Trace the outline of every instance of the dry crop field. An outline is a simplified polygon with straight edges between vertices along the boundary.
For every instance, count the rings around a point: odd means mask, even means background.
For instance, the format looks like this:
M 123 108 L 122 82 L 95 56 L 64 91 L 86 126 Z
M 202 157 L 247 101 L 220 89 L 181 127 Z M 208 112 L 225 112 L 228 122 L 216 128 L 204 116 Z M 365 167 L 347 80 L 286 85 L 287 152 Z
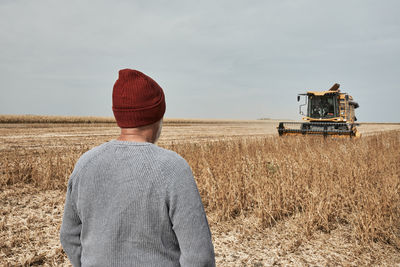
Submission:
M 177 152 L 185 158 L 192 167 L 207 214 L 213 236 L 218 266 L 391 266 L 400 265 L 400 124 L 366 124 L 359 127 L 364 136 L 360 139 L 337 139 L 313 137 L 301 137 L 279 138 L 276 133 L 277 121 L 258 121 L 166 120 L 159 145 Z M 92 147 L 116 138 L 119 130 L 113 121 L 106 118 L 74 118 L 34 117 L 0 116 L 0 266 L 70 266 L 68 261 L 59 243 L 58 234 L 61 222 L 67 180 L 78 157 Z

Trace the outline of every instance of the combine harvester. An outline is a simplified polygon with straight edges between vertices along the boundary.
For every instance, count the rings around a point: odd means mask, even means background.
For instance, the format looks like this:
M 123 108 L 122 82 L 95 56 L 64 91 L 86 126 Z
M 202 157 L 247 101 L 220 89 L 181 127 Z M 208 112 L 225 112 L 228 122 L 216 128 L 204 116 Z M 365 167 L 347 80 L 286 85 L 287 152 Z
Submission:
M 327 91 L 316 92 L 314 91 L 310 91 L 305 94 L 298 94 L 297 99 L 298 103 L 303 96 L 304 98 L 304 103 L 299 106 L 299 113 L 304 116 L 303 120 L 307 122 L 280 122 L 277 128 L 280 136 L 289 135 L 315 135 L 332 136 L 355 137 L 360 137 L 361 135 L 357 130 L 358 124 L 355 123 L 356 119 L 354 110 L 359 107 L 358 103 L 353 100 L 352 96 L 346 93 L 342 93 L 339 89 L 340 85 L 336 83 Z M 304 113 L 303 109 L 306 109 L 306 114 Z

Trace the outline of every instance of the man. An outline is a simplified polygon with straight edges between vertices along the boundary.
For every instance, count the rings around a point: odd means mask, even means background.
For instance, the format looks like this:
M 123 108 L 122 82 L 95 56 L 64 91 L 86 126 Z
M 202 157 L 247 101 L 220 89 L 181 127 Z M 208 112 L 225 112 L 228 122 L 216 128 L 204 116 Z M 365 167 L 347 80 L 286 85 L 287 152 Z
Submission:
M 62 226 L 60 232 L 60 241 L 73 266 L 159 266 L 163 267 L 174 266 L 215 266 L 215 258 L 211 235 L 202 203 L 191 170 L 186 161 L 174 152 L 159 147 L 154 144 L 160 135 L 163 116 L 166 108 L 163 90 L 154 80 L 139 71 L 124 69 L 119 72 L 119 77 L 113 87 L 113 112 L 121 132 L 119 138 L 100 145 L 83 154 L 77 162 L 68 182 Z

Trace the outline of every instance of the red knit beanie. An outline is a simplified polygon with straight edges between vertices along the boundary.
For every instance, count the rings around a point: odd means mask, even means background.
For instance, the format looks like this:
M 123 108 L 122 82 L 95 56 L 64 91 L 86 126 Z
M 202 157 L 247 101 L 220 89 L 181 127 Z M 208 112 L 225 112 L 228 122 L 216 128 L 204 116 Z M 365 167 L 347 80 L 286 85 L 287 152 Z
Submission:
M 124 128 L 133 128 L 148 125 L 159 121 L 164 115 L 166 107 L 164 94 L 162 88 L 152 79 L 148 76 L 136 70 L 127 69 L 119 70 L 119 77 L 115 83 L 113 89 L 112 101 L 113 106 L 112 107 L 115 118 L 119 127 Z

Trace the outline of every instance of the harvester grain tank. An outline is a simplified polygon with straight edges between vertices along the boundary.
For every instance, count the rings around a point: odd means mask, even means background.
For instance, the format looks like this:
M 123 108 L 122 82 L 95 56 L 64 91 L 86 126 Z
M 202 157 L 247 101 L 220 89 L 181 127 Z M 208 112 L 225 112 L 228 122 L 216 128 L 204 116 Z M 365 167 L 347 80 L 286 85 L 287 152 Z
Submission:
M 353 100 L 353 97 L 346 93 L 342 93 L 339 89 L 340 85 L 336 83 L 327 91 L 309 91 L 304 94 L 298 94 L 297 99 L 298 103 L 303 97 L 304 99 L 303 103 L 299 105 L 299 113 L 305 117 L 301 118 L 306 122 L 280 122 L 277 128 L 280 136 L 289 135 L 312 135 L 335 136 L 359 137 L 361 136 L 357 129 L 358 124 L 356 122 L 355 109 L 359 107 L 358 103 Z

